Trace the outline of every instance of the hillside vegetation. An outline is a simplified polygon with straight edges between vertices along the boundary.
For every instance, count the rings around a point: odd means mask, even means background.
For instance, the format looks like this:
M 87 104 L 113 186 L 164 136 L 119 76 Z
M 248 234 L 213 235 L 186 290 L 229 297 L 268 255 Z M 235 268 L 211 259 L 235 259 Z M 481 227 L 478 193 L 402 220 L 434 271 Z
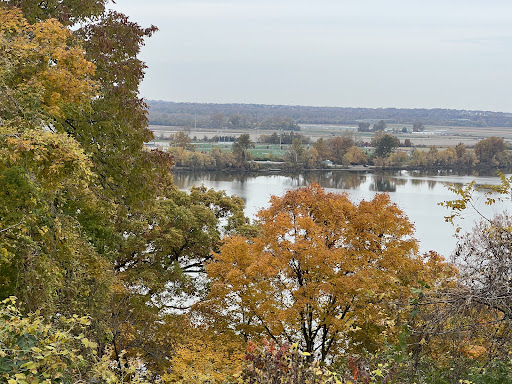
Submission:
M 436 383 L 511 383 L 511 220 L 506 214 L 484 219 L 474 231 L 459 235 L 459 245 L 450 263 L 434 252 L 420 254 L 412 221 L 384 194 L 353 203 L 346 194 L 328 193 L 315 184 L 272 198 L 270 207 L 259 212 L 257 222 L 248 222 L 241 198 L 200 186 L 185 192 L 175 186 L 171 172 L 175 159 L 168 152 L 147 149 L 143 144 L 154 139 L 148 127 L 146 104 L 137 94 L 146 66 L 137 57 L 144 40 L 156 32 L 156 27 L 143 28 L 119 13 L 105 9 L 105 0 L 0 1 L 0 382 L 11 384 L 62 383 Z M 458 199 L 445 203 L 451 221 L 474 205 L 474 184 L 453 189 Z M 247 136 L 233 144 L 232 156 L 243 165 L 250 163 L 251 139 Z M 510 199 L 512 179 L 503 178 L 493 192 Z M 298 161 L 302 144 L 293 138 L 291 158 Z M 483 145 L 480 159 L 497 160 L 496 154 Z M 186 135 L 181 135 L 184 151 L 188 150 Z M 378 156 L 389 155 L 388 144 Z

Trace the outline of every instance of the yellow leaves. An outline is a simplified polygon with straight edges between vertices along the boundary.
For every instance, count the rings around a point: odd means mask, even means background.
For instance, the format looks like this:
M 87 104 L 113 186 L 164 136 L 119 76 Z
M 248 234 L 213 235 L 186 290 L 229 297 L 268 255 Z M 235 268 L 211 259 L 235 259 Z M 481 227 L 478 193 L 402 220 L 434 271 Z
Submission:
M 326 347 L 334 354 L 337 348 L 347 350 L 347 343 L 380 342 L 395 332 L 383 332 L 396 326 L 387 314 L 386 303 L 410 295 L 409 287 L 417 282 L 424 268 L 422 261 L 417 252 L 418 246 L 413 237 L 413 225 L 398 207 L 392 204 L 387 194 L 378 195 L 372 200 L 353 204 L 346 195 L 327 193 L 316 184 L 271 199 L 272 206 L 258 213 L 263 230 L 262 235 L 250 239 L 239 237 L 227 238 L 219 253 L 207 267 L 208 274 L 212 282 L 212 288 L 206 305 L 217 308 L 218 312 L 238 321 L 232 326 L 250 335 L 271 334 L 276 337 L 297 338 L 304 346 L 332 339 Z M 303 329 L 312 329 L 309 334 L 304 333 Z
M 23 17 L 22 13 L 20 9 L 14 8 L 7 12 L 6 11 L 0 12 L 0 37 L 7 33 L 15 33 L 21 30 L 26 25 L 26 21 Z
M 21 130 L 28 126 L 36 126 L 50 123 L 49 118 L 64 117 L 63 108 L 69 105 L 88 105 L 97 92 L 97 85 L 89 78 L 94 74 L 95 66 L 86 60 L 84 50 L 70 43 L 72 39 L 71 32 L 57 21 L 52 19 L 32 24 L 23 19 L 19 10 L 0 7 L 0 50 L 3 54 L 0 58 L 0 80 L 2 87 L 0 94 L 0 115 L 3 125 L 17 124 Z
M 163 377 L 163 383 L 169 383 L 198 384 L 206 382 L 217 383 L 224 383 L 230 377 L 240 370 L 244 356 L 245 345 L 237 336 L 230 332 L 220 333 L 214 332 L 213 330 L 200 327 L 196 328 L 190 324 L 188 328 L 186 338 L 173 355 L 172 362 L 172 371 Z
M 62 187 L 66 180 L 73 180 L 71 185 L 82 188 L 82 192 L 86 188 L 85 184 L 92 174 L 91 169 L 92 164 L 90 160 L 84 153 L 80 146 L 75 140 L 64 134 L 53 133 L 45 131 L 28 131 L 19 137 L 8 138 L 7 143 L 12 163 L 23 164 L 29 172 L 38 176 L 40 182 L 51 189 L 58 189 Z
M 0 247 L 0 264 L 5 263 L 11 262 L 10 261 L 10 256 L 9 252 L 6 248 L 2 247 L 1 249 Z
M 463 348 L 463 353 L 468 357 L 472 359 L 477 359 L 482 356 L 487 352 L 487 350 L 484 346 L 480 345 L 470 345 Z
M 5 299 L 0 308 L 0 343 L 2 347 L 0 355 L 4 362 L 8 360 L 10 364 L 4 365 L 3 376 L 17 383 L 27 382 L 31 383 L 54 382 L 62 378 L 66 381 L 73 381 L 72 377 L 76 378 L 83 373 L 79 371 L 87 367 L 83 356 L 79 356 L 75 339 L 71 334 L 78 318 L 64 319 L 67 326 L 62 329 L 58 319 L 53 325 L 37 314 L 22 315 L 15 303 L 15 298 Z M 86 348 L 83 352 L 89 353 Z
M 93 342 L 92 342 L 87 338 L 82 338 L 81 341 L 83 345 L 87 348 L 89 348 L 93 350 L 97 348 L 97 344 Z

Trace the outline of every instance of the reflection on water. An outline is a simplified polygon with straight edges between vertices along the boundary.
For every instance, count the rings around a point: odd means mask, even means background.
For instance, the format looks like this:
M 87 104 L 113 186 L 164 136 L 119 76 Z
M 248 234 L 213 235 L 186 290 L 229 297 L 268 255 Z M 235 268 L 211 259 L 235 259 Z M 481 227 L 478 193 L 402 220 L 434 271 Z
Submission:
M 372 176 L 372 182 L 370 185 L 370 190 L 378 192 L 396 192 L 397 186 L 405 186 L 409 181 L 408 177 L 403 177 L 403 175 L 399 175 L 402 177 L 394 177 L 379 175 L 377 174 Z
M 268 207 L 270 195 L 283 195 L 287 190 L 299 188 L 313 183 L 317 183 L 331 192 L 348 192 L 352 199 L 356 201 L 372 199 L 376 193 L 388 192 L 392 200 L 405 212 L 416 227 L 416 236 L 420 241 L 421 252 L 432 249 L 448 257 L 455 247 L 454 230 L 443 218 L 449 212 L 437 204 L 455 198 L 454 194 L 448 190 L 447 185 L 462 185 L 476 179 L 478 185 L 489 184 L 497 184 L 500 180 L 494 175 L 460 174 L 456 172 L 443 171 L 435 172 L 413 171 L 381 171 L 372 173 L 368 171 L 357 172 L 347 171 L 316 171 L 297 174 L 275 174 L 271 173 L 261 174 L 209 172 L 187 173 L 174 172 L 174 178 L 176 186 L 183 190 L 202 184 L 209 188 L 224 190 L 228 193 L 240 196 L 246 202 L 246 214 L 253 218 L 260 209 Z M 475 217 L 466 220 L 465 225 L 469 230 Z M 493 214 L 482 202 L 481 210 Z
M 281 173 L 277 174 L 236 172 L 232 173 L 216 172 L 174 172 L 175 184 L 181 189 L 186 189 L 193 185 L 197 185 L 205 182 L 212 183 L 237 183 L 240 187 L 255 180 L 279 180 L 288 186 L 295 188 L 317 183 L 325 188 L 340 189 L 356 189 L 370 180 L 369 190 L 379 192 L 396 192 L 397 186 L 421 186 L 426 185 L 428 189 L 434 190 L 439 182 L 443 185 L 460 185 L 476 179 L 479 185 L 495 182 L 498 174 L 494 171 L 475 171 L 469 172 L 444 170 L 434 171 L 420 171 L 390 170 L 358 172 L 354 171 L 344 170 L 340 171 L 310 171 L 299 174 L 295 173 Z

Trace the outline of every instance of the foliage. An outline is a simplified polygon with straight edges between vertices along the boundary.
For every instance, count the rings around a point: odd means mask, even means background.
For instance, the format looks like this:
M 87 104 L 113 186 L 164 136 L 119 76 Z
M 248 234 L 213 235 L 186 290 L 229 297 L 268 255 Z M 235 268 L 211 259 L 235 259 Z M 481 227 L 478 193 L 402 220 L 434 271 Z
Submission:
M 19 136 L 0 137 L 0 179 L 3 187 L 0 193 L 0 251 L 2 255 L 0 260 L 1 280 L 0 293 L 3 298 L 15 294 L 21 297 L 30 311 L 40 309 L 46 314 L 58 312 L 67 315 L 74 313 L 95 315 L 100 319 L 111 278 L 107 261 L 98 254 L 91 239 L 94 231 L 102 231 L 102 224 L 95 220 L 104 220 L 105 216 L 98 213 L 103 204 L 95 197 L 94 180 L 90 161 L 75 140 L 65 135 L 47 132 L 29 131 Z M 89 213 L 97 211 L 88 224 L 84 223 Z
M 83 50 L 76 42 L 72 42 L 72 36 L 70 31 L 54 20 L 41 21 L 30 25 L 19 10 L 8 8 L 0 3 L 0 50 L 2 54 L 0 58 L 0 124 L 3 132 L 20 132 L 30 128 L 37 128 L 41 126 L 55 126 L 55 120 L 64 116 L 64 111 L 71 106 L 87 109 L 87 103 L 96 93 L 96 85 L 90 78 L 94 73 L 95 67 L 91 62 L 86 60 Z
M 294 165 L 297 165 L 304 162 L 306 153 L 306 149 L 303 145 L 300 139 L 294 139 L 292 143 L 287 152 L 286 157 L 287 161 Z
M 452 223 L 470 210 L 475 210 L 483 218 L 471 231 L 464 233 L 457 227 L 459 242 L 453 256 L 454 267 L 458 269 L 457 278 L 429 290 L 422 291 L 415 302 L 417 310 L 413 311 L 415 317 L 411 323 L 412 336 L 416 341 L 412 350 L 416 375 L 438 382 L 453 382 L 460 379 L 469 379 L 478 382 L 490 382 L 504 380 L 510 373 L 510 315 L 511 311 L 510 294 L 510 235 L 511 219 L 506 215 L 497 215 L 493 217 L 486 217 L 479 211 L 477 201 L 481 200 L 493 205 L 499 199 L 510 199 L 510 180 L 501 174 L 501 184 L 494 186 L 484 186 L 486 190 L 482 197 L 476 195 L 480 190 L 474 182 L 464 186 L 454 186 L 449 188 L 458 195 L 457 199 L 441 204 L 451 210 L 446 219 Z
M 442 363 L 433 356 L 426 355 L 418 360 L 411 351 L 407 341 L 409 337 L 405 331 L 400 342 L 395 345 L 391 344 L 375 353 L 364 353 L 347 357 L 343 364 L 336 368 L 345 383 L 375 384 L 379 383 L 386 384 L 394 383 L 409 384 L 449 384 L 453 383 L 470 384 L 499 383 L 508 384 L 512 382 L 510 361 L 488 360 L 483 368 L 479 360 L 468 356 L 460 357 L 455 356 L 446 364 Z
M 506 165 L 510 161 L 508 156 L 505 151 L 506 150 L 506 146 L 503 138 L 497 137 L 489 137 L 478 142 L 475 146 L 474 151 L 477 158 L 481 163 L 489 165 Z
M 359 147 L 353 146 L 351 146 L 344 155 L 342 160 L 344 165 L 365 164 L 367 164 L 368 160 L 366 155 Z
M 501 377 L 509 368 L 505 360 L 509 346 L 508 260 L 509 220 L 496 219 L 460 246 L 460 282 L 453 282 L 453 272 L 434 253 L 420 259 L 411 223 L 385 194 L 354 205 L 346 195 L 328 194 L 315 185 L 272 199 L 272 206 L 260 213 L 260 227 L 251 225 L 243 213 L 243 200 L 199 186 L 185 193 L 174 186 L 170 171 L 174 158 L 195 168 L 247 166 L 252 141 L 244 134 L 233 145 L 233 153 L 222 153 L 218 147 L 209 155 L 193 151 L 185 134 L 176 136 L 179 145 L 168 153 L 146 150 L 143 144 L 153 138 L 147 126 L 146 105 L 137 93 L 146 66 L 137 57 L 145 39 L 156 31 L 156 27 L 143 28 L 116 11 L 105 11 L 104 0 L 0 1 L 0 276 L 0 298 L 7 298 L 0 309 L 0 380 L 10 383 L 65 382 L 231 382 L 240 366 L 246 340 L 264 335 L 280 342 L 298 343 L 304 353 L 285 347 L 276 350 L 271 343 L 248 354 L 250 362 L 238 380 L 253 382 L 288 379 L 316 382 L 335 382 L 337 377 L 311 360 L 338 361 L 342 352 L 375 354 L 400 337 L 401 324 L 409 320 L 411 356 L 429 355 L 444 370 L 449 364 L 448 354 L 455 353 L 478 364 L 486 356 L 500 367 L 486 378 Z M 292 143 L 291 158 L 307 167 L 316 167 L 325 155 L 343 164 L 366 162 L 366 157 L 350 137 L 334 138 L 305 149 L 300 141 L 299 128 L 293 119 L 265 116 L 264 125 L 289 129 L 291 133 L 270 139 Z M 479 160 L 481 164 L 505 164 L 509 160 L 499 140 L 482 142 L 472 153 L 462 146 L 442 152 L 436 148 L 412 158 L 436 167 Z M 208 119 L 214 125 L 253 126 L 257 121 L 245 115 L 217 113 Z M 436 331 L 452 330 L 447 325 L 460 328 L 478 325 L 473 333 L 455 332 L 443 339 L 430 336 Z M 424 300 L 450 297 L 435 313 Z M 462 209 L 468 205 L 471 186 L 451 208 Z M 396 154 L 384 160 L 405 165 L 405 156 Z M 505 179 L 497 191 L 510 193 L 510 182 Z M 396 311 L 406 301 L 411 299 L 413 310 Z M 10 295 L 18 295 L 24 306 L 18 308 Z M 477 371 L 466 370 L 472 379 L 480 380 Z M 449 349 L 454 340 L 466 347 Z M 427 285 L 439 290 L 427 293 Z M 494 337 L 484 336 L 492 328 Z
M 184 132 L 180 131 L 170 137 L 171 141 L 173 141 L 173 142 L 175 146 L 183 148 L 187 150 L 193 150 L 195 145 L 191 144 L 191 140 L 188 135 Z
M 380 131 L 385 131 L 385 130 L 387 126 L 386 122 L 384 120 L 380 120 L 380 121 L 373 125 L 373 131 L 377 132 Z
M 390 124 L 407 124 L 411 125 L 416 121 L 422 120 L 425 125 L 438 126 L 448 126 L 481 127 L 485 129 L 489 127 L 510 127 L 512 123 L 507 113 L 486 111 L 481 113 L 474 113 L 477 111 L 437 109 L 370 108 L 336 107 L 320 107 L 289 105 L 242 104 L 236 103 L 221 104 L 207 103 L 173 102 L 150 100 L 150 116 L 151 124 L 171 126 L 194 126 L 194 121 L 197 120 L 197 127 L 206 128 L 210 117 L 218 112 L 227 115 L 238 114 L 250 121 L 262 120 L 268 117 L 276 116 L 288 117 L 295 120 L 299 124 L 353 125 L 358 122 L 375 121 L 383 119 Z M 255 125 L 248 124 L 242 127 L 255 128 Z
M 249 134 L 243 134 L 232 144 L 232 151 L 235 155 L 238 160 L 241 164 L 245 164 L 250 158 L 249 148 L 254 148 L 254 144 L 251 140 Z
M 250 341 L 245 358 L 247 362 L 236 382 L 242 384 L 277 384 L 281 383 L 300 384 L 317 384 L 340 383 L 342 382 L 336 374 L 320 366 L 318 362 L 312 363 L 308 363 L 306 358 L 309 353 L 301 352 L 297 349 L 297 344 L 290 345 L 286 342 L 279 348 L 272 339 L 269 343 L 266 339 L 263 339 L 263 346 L 259 347 Z
M 288 132 L 290 133 L 284 132 L 279 132 L 279 135 L 276 131 L 271 135 L 259 135 L 258 141 L 262 143 L 275 144 L 292 144 L 293 140 L 297 139 L 301 140 L 303 144 L 310 144 L 310 138 L 295 131 Z
M 219 332 L 204 326 L 195 326 L 189 323 L 183 328 L 180 343 L 172 356 L 170 373 L 163 376 L 163 383 L 181 383 L 185 384 L 222 383 L 231 382 L 240 370 L 244 359 L 245 343 L 230 331 L 224 332 Z
M 400 142 L 398 138 L 392 135 L 381 132 L 383 131 L 378 131 L 372 139 L 372 145 L 375 149 L 375 157 L 386 157 L 390 155 L 394 149 L 398 146 Z
M 358 125 L 358 131 L 361 132 L 369 132 L 370 130 L 370 123 L 366 122 L 359 122 Z
M 81 21 L 84 21 L 92 17 L 99 16 L 104 12 L 105 8 L 106 0 L 53 0 L 42 2 L 35 0 L 3 0 L 2 2 L 20 8 L 25 16 L 31 23 L 52 18 L 57 19 L 64 24 L 74 24 Z
M 0 305 L 0 370 L 0 381 L 11 384 L 64 383 L 89 382 L 121 383 L 146 383 L 151 374 L 147 369 L 141 369 L 140 362 L 123 358 L 120 367 L 111 361 L 109 353 L 98 356 L 98 345 L 86 337 L 91 324 L 90 318 L 74 315 L 67 317 L 58 314 L 49 320 L 35 313 L 23 315 L 15 297 L 11 297 L 2 301 Z
M 149 301 L 159 307 L 182 307 L 183 303 L 204 295 L 205 283 L 200 277 L 204 271 L 204 263 L 210 259 L 212 252 L 217 252 L 221 244 L 221 235 L 233 233 L 253 233 L 254 229 L 250 225 L 243 212 L 244 203 L 241 198 L 229 196 L 223 191 L 215 191 L 202 186 L 192 188 L 188 193 L 174 188 L 168 192 L 166 199 L 159 200 L 154 208 L 150 219 L 139 227 L 137 232 L 131 233 L 127 240 L 128 249 L 124 253 L 126 257 L 116 259 L 115 269 L 126 283 L 135 288 Z
M 341 137 L 335 137 L 328 140 L 328 144 L 330 151 L 331 155 L 330 159 L 334 162 L 339 164 L 343 163 L 343 158 L 348 152 L 350 148 L 354 146 L 355 143 L 353 137 L 350 135 L 345 135 Z
M 298 342 L 301 349 L 322 360 L 332 359 L 341 350 L 377 347 L 385 338 L 393 336 L 384 332 L 386 315 L 390 310 L 388 303 L 408 296 L 410 287 L 422 278 L 430 278 L 429 265 L 424 265 L 417 253 L 417 244 L 413 236 L 413 226 L 399 209 L 391 203 L 387 194 L 378 195 L 371 201 L 363 201 L 356 205 L 345 195 L 326 193 L 317 184 L 286 193 L 284 197 L 273 197 L 269 208 L 258 213 L 263 233 L 255 237 L 229 237 L 207 269 L 212 284 L 208 299 L 203 305 L 211 312 L 224 315 L 218 321 L 234 328 L 246 338 L 263 335 L 279 341 Z
M 421 132 L 425 130 L 425 128 L 423 123 L 424 122 L 420 120 L 415 122 L 414 121 L 413 128 L 413 132 Z
M 0 307 L 0 380 L 9 384 L 24 383 L 75 382 L 86 378 L 81 375 L 90 368 L 91 356 L 95 354 L 96 345 L 79 332 L 84 327 L 90 324 L 90 320 L 84 317 L 56 318 L 60 326 L 55 326 L 46 322 L 43 317 L 33 314 L 24 317 L 18 308 L 15 297 L 11 297 L 3 301 Z

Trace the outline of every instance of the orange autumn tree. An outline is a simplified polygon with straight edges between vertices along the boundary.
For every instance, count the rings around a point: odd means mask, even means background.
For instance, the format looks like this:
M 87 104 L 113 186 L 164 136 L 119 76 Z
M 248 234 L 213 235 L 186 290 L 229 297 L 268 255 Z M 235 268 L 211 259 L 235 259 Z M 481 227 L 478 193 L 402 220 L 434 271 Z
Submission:
M 398 321 L 395 303 L 408 298 L 413 287 L 418 287 L 421 280 L 431 279 L 435 265 L 424 263 L 418 252 L 418 242 L 413 236 L 413 225 L 400 209 L 391 202 L 388 194 L 378 194 L 372 201 L 351 202 L 346 194 L 326 193 L 318 184 L 288 192 L 282 197 L 272 197 L 270 208 L 261 211 L 258 215 L 262 229 L 261 235 L 253 238 L 229 237 L 206 269 L 211 280 L 211 291 L 203 307 L 212 314 L 222 314 L 216 321 L 224 322 L 223 326 L 233 328 L 247 339 L 253 337 L 268 337 L 279 342 L 298 343 L 302 350 L 323 361 L 330 360 L 339 352 L 364 348 L 373 349 L 392 333 L 389 328 Z M 440 259 L 431 258 L 437 265 Z

